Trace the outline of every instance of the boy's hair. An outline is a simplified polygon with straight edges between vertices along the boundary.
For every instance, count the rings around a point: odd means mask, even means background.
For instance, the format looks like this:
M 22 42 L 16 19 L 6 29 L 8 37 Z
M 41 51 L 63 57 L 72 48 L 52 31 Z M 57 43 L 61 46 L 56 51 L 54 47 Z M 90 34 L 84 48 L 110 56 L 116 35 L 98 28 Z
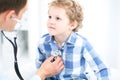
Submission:
M 20 10 L 24 7 L 25 7 L 26 3 L 27 5 L 27 0 L 0 0 L 0 13 L 2 13 L 8 10 L 15 10 L 16 14 L 18 14 Z
M 82 8 L 79 3 L 74 0 L 53 0 L 50 4 L 49 2 L 49 7 L 55 6 L 56 7 L 64 8 L 66 10 L 66 14 L 67 14 L 71 22 L 72 22 L 76 21 L 77 23 L 77 27 L 72 31 L 78 31 L 78 29 L 82 27 L 83 15 Z

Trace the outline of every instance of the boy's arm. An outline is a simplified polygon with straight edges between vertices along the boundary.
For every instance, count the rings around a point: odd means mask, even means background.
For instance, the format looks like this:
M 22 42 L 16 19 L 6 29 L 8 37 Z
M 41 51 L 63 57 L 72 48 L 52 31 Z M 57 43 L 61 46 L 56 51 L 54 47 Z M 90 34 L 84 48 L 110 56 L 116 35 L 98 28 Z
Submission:
M 110 72 L 106 65 L 104 63 L 101 59 L 99 55 L 95 52 L 93 48 L 90 44 L 90 43 L 87 42 L 85 52 L 84 50 L 84 55 L 85 59 L 88 63 L 92 69 L 96 76 L 98 80 L 109 80 L 110 78 Z

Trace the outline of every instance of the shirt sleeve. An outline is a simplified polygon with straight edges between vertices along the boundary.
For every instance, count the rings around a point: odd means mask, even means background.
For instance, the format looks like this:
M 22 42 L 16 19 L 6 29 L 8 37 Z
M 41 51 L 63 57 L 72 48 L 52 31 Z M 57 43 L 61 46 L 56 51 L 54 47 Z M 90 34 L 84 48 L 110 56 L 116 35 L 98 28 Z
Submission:
M 100 57 L 93 48 L 89 42 L 87 42 L 85 46 L 84 55 L 85 59 L 88 63 L 92 69 L 96 76 L 98 80 L 109 80 L 110 76 L 110 72 L 108 68 L 101 59 Z
M 36 75 L 32 76 L 33 77 L 29 80 L 41 80 L 41 78 L 37 75 Z

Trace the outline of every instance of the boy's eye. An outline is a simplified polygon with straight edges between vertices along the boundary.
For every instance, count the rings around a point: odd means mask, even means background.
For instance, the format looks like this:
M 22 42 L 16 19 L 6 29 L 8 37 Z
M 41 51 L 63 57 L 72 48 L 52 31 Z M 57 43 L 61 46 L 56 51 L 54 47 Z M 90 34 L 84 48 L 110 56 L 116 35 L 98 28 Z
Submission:
M 49 19 L 53 18 L 51 17 L 53 16 L 49 16 Z
M 56 20 L 60 20 L 60 18 L 58 17 L 56 17 Z

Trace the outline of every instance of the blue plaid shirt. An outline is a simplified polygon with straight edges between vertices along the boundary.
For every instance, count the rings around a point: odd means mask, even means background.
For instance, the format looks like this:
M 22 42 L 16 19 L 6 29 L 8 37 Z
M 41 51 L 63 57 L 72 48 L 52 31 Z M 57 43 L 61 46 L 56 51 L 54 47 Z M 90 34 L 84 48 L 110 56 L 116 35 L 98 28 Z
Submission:
M 42 63 L 47 58 L 52 55 L 54 55 L 55 51 L 58 50 L 61 52 L 61 56 L 63 60 L 65 66 L 63 70 L 57 75 L 52 77 L 51 80 L 88 80 L 86 76 L 86 63 L 89 64 L 89 65 L 92 69 L 96 76 L 98 80 L 109 80 L 109 75 L 108 68 L 106 66 L 99 57 L 99 56 L 95 51 L 91 45 L 87 40 L 87 39 L 77 33 L 73 32 L 72 32 L 70 36 L 64 43 L 65 44 L 63 44 L 61 49 L 59 49 L 58 45 L 51 35 L 47 34 L 43 36 L 40 40 L 38 45 L 38 49 L 39 55 L 36 61 L 36 64 L 38 68 L 39 68 Z M 51 78 L 47 79 L 50 80 L 50 79 Z

